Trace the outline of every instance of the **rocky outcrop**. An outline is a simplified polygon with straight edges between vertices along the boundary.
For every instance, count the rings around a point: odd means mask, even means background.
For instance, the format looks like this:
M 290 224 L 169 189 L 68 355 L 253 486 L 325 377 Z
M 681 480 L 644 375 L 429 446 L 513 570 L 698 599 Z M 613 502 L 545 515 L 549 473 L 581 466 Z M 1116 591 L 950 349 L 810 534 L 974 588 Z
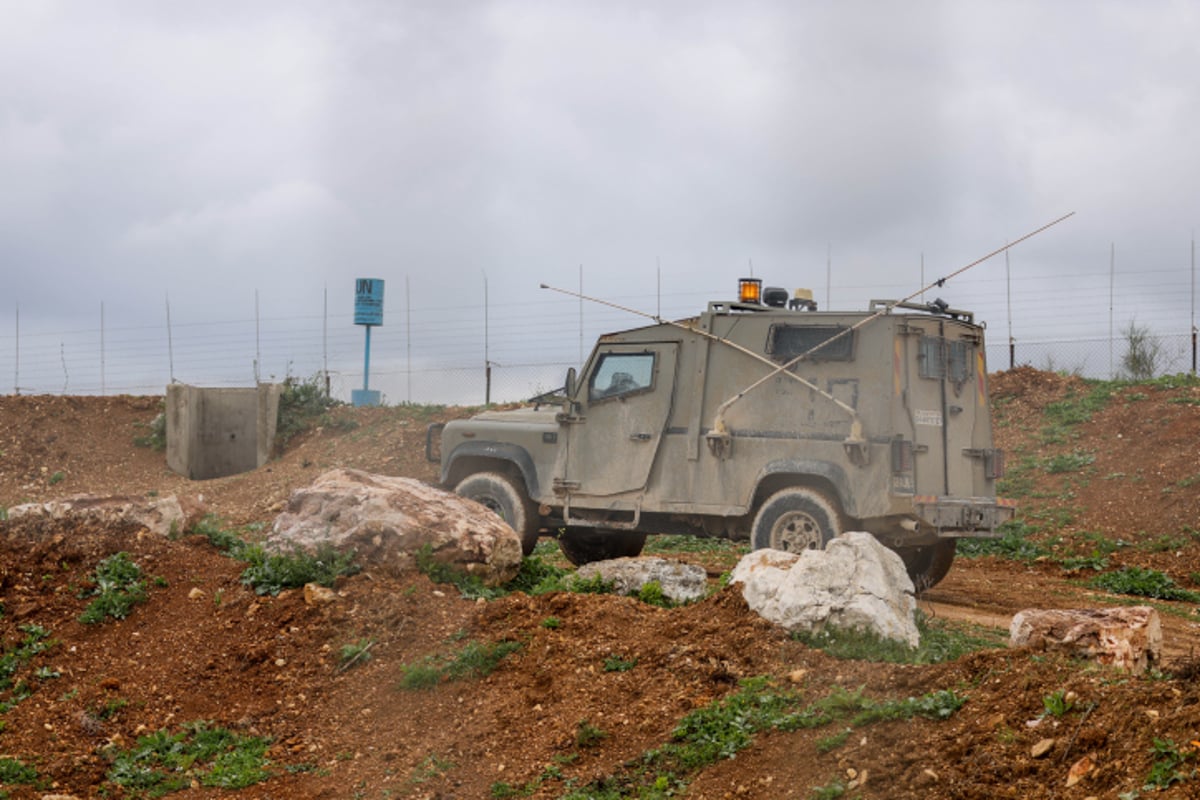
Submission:
M 597 576 L 612 584 L 616 593 L 627 595 L 638 595 L 649 583 L 657 583 L 661 588 L 662 596 L 674 603 L 693 602 L 705 597 L 707 573 L 703 567 L 678 561 L 654 557 L 622 558 L 590 563 L 580 567 L 576 574 L 579 579 L 589 580 Z
M 411 567 L 415 553 L 427 545 L 434 559 L 479 578 L 488 585 L 498 585 L 513 579 L 519 570 L 522 557 L 521 544 L 516 532 L 499 517 L 483 506 L 413 479 L 378 475 L 350 469 L 337 469 L 322 474 L 308 487 L 294 491 L 285 509 L 276 519 L 265 545 L 281 552 L 298 548 L 311 551 L 326 543 L 342 551 L 356 549 L 361 558 L 380 566 L 399 570 Z
M 1145 672 L 1147 668 L 1161 659 L 1162 631 L 1157 611 L 1150 607 L 1138 606 L 1100 609 L 1027 609 L 1015 614 L 1010 626 L 1010 646 L 1067 652 L 1073 656 L 1090 659 L 1138 674 Z
M 199 509 L 185 509 L 175 495 L 150 498 L 142 496 L 104 496 L 78 495 L 48 502 L 17 505 L 7 510 L 8 520 L 30 520 L 39 518 L 60 521 L 80 520 L 106 525 L 132 525 L 142 527 L 154 533 L 165 536 L 182 534 L 199 516 Z
M 914 587 L 899 556 L 867 533 L 848 532 L 830 541 L 825 550 L 806 550 L 797 554 L 767 549 L 754 551 L 744 556 L 732 572 L 731 583 L 742 583 L 744 597 L 750 608 L 765 618 L 795 632 L 816 633 L 828 627 L 871 631 L 882 637 L 907 643 L 911 646 L 919 645 L 919 633 L 915 623 Z

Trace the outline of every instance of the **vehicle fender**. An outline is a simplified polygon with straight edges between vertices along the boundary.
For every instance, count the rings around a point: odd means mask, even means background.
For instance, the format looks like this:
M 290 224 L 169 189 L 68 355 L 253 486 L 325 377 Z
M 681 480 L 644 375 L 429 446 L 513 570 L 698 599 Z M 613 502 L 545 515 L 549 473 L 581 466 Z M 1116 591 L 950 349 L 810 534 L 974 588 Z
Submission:
M 516 467 L 522 476 L 530 498 L 538 497 L 538 481 L 536 469 L 532 457 L 524 448 L 514 444 L 486 441 L 471 441 L 458 444 L 445 461 L 441 473 L 441 481 L 444 485 L 453 473 L 456 462 L 469 458 L 479 458 L 510 463 Z
M 817 478 L 833 487 L 838 502 L 843 512 L 850 516 L 856 516 L 856 510 L 850 482 L 844 470 L 840 465 L 826 461 L 805 459 L 783 459 L 770 462 L 761 471 L 755 484 L 756 494 L 765 482 L 770 482 L 774 476 L 795 476 L 799 478 Z

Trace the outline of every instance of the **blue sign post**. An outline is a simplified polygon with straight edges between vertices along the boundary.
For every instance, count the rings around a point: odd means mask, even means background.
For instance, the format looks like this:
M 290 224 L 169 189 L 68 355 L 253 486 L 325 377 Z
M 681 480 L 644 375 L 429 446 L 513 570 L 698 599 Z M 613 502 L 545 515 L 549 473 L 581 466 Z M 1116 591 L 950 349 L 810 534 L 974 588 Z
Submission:
M 361 278 L 356 280 L 355 305 L 355 324 L 365 326 L 364 375 L 363 389 L 352 390 L 352 403 L 355 407 L 364 406 L 378 406 L 381 401 L 380 391 L 369 389 L 369 377 L 371 334 L 371 328 L 383 323 L 383 309 L 384 281 L 380 279 Z

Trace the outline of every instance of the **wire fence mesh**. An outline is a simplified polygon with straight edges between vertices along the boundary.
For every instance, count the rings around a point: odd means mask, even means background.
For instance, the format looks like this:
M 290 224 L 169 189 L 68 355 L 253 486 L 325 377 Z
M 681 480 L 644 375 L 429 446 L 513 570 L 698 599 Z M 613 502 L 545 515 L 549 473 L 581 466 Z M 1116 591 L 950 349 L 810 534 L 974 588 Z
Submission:
M 349 401 L 352 390 L 369 387 L 381 391 L 385 404 L 477 405 L 518 401 L 562 386 L 568 367 L 580 367 L 598 334 L 631 327 L 630 314 L 604 309 L 589 311 L 585 320 L 582 307 L 560 302 L 500 306 L 491 310 L 477 307 L 422 308 L 374 331 L 369 373 L 365 371 L 363 331 L 348 316 L 320 313 L 258 319 L 181 321 L 157 325 L 97 324 L 70 329 L 42 326 L 27 314 L 9 335 L 0 335 L 0 382 L 7 372 L 12 382 L 2 390 L 16 394 L 162 394 L 171 381 L 202 386 L 250 386 L 259 381 L 319 378 L 335 398 Z M 1024 365 L 1099 379 L 1142 378 L 1196 370 L 1196 332 L 1154 332 L 1130 322 L 1126 328 L 1100 337 L 1007 339 L 990 330 L 986 354 L 991 372 Z M 695 313 L 698 292 L 672 297 L 673 306 L 659 309 L 664 318 L 682 318 Z

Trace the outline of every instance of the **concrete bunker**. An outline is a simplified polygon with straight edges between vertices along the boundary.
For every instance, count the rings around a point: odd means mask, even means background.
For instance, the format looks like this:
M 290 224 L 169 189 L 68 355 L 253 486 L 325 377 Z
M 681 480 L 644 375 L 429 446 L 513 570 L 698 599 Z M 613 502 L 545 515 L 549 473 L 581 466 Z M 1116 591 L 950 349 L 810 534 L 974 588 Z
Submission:
M 176 383 L 167 387 L 166 402 L 167 464 L 173 471 L 194 480 L 211 479 L 250 471 L 263 465 L 271 455 L 276 428 L 281 386 L 276 383 L 261 383 L 251 388 L 205 388 Z

